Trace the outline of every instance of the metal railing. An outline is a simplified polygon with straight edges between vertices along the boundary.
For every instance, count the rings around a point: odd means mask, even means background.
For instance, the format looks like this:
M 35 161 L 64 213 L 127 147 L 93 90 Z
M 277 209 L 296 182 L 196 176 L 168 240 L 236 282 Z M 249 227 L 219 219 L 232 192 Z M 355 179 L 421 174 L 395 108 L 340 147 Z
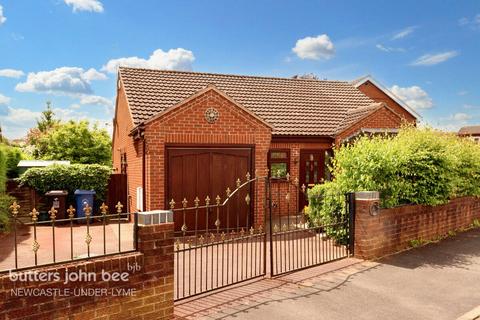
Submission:
M 137 237 L 136 232 L 138 224 L 137 213 L 134 213 L 134 224 L 122 222 L 128 220 L 130 213 L 123 212 L 123 204 L 119 201 L 115 207 L 115 213 L 109 213 L 109 207 L 104 203 L 99 207 L 99 212 L 96 216 L 92 214 L 93 209 L 87 202 L 82 209 L 84 217 L 75 216 L 76 209 L 71 205 L 66 211 L 68 218 L 57 219 L 58 210 L 53 207 L 47 212 L 49 220 L 39 221 L 40 212 L 34 207 L 30 213 L 31 222 L 24 223 L 20 221 L 18 216 L 20 205 L 15 201 L 10 207 L 13 230 L 14 261 L 8 257 L 0 262 L 0 272 L 22 270 L 34 267 L 52 265 L 65 262 L 85 260 L 91 258 L 132 252 L 137 250 Z M 128 225 L 132 227 L 132 242 L 128 245 L 122 244 L 122 225 Z M 24 242 L 20 237 L 24 238 L 25 234 L 18 235 L 25 227 L 29 228 L 27 235 L 30 241 L 30 232 L 33 231 L 33 239 L 31 243 L 31 250 L 25 250 Z M 74 235 L 78 235 L 78 231 L 84 233 L 83 244 L 86 248 L 78 250 L 78 240 Z M 51 251 L 50 259 L 45 257 L 46 253 L 39 260 L 39 254 L 44 246 Z M 19 264 L 19 255 L 24 261 L 29 259 L 29 251 L 33 256 L 33 263 Z M 59 236 L 63 240 L 68 237 L 69 245 L 63 242 L 59 244 L 58 240 Z M 11 262 L 8 268 L 4 266 L 7 262 Z M 101 237 L 100 245 L 96 240 Z M 92 246 L 96 247 L 92 253 Z M 91 234 L 93 229 L 96 235 Z M 63 253 L 58 257 L 59 252 Z

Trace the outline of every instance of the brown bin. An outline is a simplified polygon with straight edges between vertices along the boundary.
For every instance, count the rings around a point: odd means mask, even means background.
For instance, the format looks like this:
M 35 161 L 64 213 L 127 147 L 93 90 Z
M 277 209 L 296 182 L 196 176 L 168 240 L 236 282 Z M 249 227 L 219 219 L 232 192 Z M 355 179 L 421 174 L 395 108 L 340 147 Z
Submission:
M 67 218 L 66 213 L 66 203 L 68 192 L 64 190 L 50 190 L 52 191 L 48 191 L 45 195 L 47 198 L 48 208 L 49 210 L 53 207 L 57 210 L 56 219 L 63 219 Z

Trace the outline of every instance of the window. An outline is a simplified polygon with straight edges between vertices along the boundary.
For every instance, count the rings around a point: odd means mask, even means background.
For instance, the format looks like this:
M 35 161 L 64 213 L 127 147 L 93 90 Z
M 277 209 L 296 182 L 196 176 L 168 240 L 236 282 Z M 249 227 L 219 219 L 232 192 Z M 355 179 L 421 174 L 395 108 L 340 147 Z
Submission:
M 290 171 L 290 150 L 274 150 L 269 150 L 269 157 L 268 159 L 270 176 L 275 178 L 284 179 L 286 178 L 286 174 Z

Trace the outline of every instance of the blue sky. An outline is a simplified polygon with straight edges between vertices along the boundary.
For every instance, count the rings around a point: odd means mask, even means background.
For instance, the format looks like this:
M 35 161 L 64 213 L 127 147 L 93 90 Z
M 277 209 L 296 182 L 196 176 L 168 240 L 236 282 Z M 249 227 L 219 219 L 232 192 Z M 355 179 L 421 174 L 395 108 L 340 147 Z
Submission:
M 369 74 L 405 100 L 423 116 L 423 121 L 433 126 L 454 130 L 463 125 L 480 123 L 480 1 L 468 1 L 234 1 L 76 0 L 0 0 L 0 121 L 5 135 L 10 138 L 23 137 L 49 99 L 62 119 L 90 119 L 110 128 L 115 94 L 116 67 L 120 64 L 211 72 L 289 77 L 296 74 L 313 73 L 321 78 L 350 80 Z

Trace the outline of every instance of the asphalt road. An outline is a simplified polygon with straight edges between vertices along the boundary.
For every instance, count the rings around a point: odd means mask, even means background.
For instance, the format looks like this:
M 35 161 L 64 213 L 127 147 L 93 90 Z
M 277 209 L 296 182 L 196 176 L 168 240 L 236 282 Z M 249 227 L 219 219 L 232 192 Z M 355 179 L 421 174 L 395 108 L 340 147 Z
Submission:
M 374 262 L 347 259 L 339 262 L 309 269 L 274 279 L 266 279 L 235 287 L 207 296 L 183 302 L 176 307 L 176 314 L 186 318 L 225 319 L 336 319 L 425 319 L 445 320 L 456 319 L 480 305 L 480 230 L 476 229 L 436 243 L 414 249 Z

